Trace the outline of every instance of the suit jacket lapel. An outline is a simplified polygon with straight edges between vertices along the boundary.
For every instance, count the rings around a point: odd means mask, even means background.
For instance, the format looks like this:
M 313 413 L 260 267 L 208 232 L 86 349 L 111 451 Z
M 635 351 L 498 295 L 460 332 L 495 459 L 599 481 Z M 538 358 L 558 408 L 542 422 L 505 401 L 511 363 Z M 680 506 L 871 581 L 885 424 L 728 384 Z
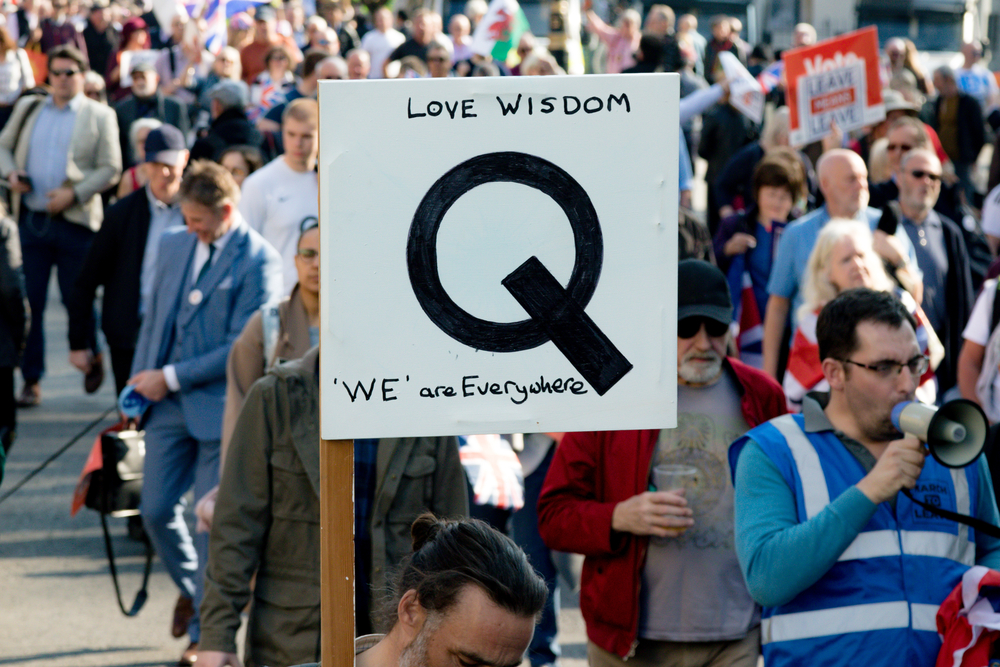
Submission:
M 216 289 L 223 279 L 231 274 L 231 269 L 236 259 L 244 253 L 244 245 L 249 241 L 245 226 L 240 225 L 226 244 L 219 254 L 218 258 L 209 269 L 203 280 L 196 286 L 202 293 L 202 300 L 192 308 L 186 309 L 178 315 L 178 322 L 181 326 L 185 326 L 207 301 L 207 297 Z M 193 286 L 189 275 L 185 285 L 189 291 Z
M 167 270 L 166 275 L 162 276 L 163 284 L 156 290 L 164 295 L 166 300 L 173 298 L 171 302 L 162 304 L 165 310 L 162 316 L 163 324 L 157 361 L 155 368 L 161 367 L 166 360 L 173 337 L 173 331 L 183 299 L 187 293 L 190 272 L 197 238 L 192 233 L 184 236 L 184 242 L 179 244 L 176 256 L 167 260 L 164 265 L 172 265 L 183 264 L 184 270 L 180 272 Z M 159 252 L 164 252 L 162 243 Z

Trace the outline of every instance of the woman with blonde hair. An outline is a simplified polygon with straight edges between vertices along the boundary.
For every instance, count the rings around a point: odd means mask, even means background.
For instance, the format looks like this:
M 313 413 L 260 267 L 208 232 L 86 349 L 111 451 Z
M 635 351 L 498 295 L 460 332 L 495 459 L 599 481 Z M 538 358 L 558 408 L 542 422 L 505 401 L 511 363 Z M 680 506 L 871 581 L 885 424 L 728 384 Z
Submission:
M 22 92 L 35 86 L 35 80 L 27 53 L 17 46 L 4 25 L 0 24 L 0 129 L 4 126 L 11 114 L 14 104 Z
M 804 301 L 798 312 L 798 325 L 794 335 L 783 384 L 789 411 L 800 412 L 804 395 L 811 391 L 828 391 L 829 387 L 823 375 L 815 330 L 819 312 L 825 304 L 845 290 L 861 287 L 890 292 L 896 295 L 918 322 L 916 334 L 922 353 L 930 357 L 931 365 L 920 379 L 916 394 L 919 400 L 931 404 L 935 403 L 937 390 L 934 370 L 944 357 L 944 349 L 932 328 L 928 325 L 926 316 L 909 294 L 900 288 L 890 279 L 873 247 L 873 237 L 867 224 L 853 220 L 833 219 L 826 224 L 821 231 L 807 263 L 803 288 Z

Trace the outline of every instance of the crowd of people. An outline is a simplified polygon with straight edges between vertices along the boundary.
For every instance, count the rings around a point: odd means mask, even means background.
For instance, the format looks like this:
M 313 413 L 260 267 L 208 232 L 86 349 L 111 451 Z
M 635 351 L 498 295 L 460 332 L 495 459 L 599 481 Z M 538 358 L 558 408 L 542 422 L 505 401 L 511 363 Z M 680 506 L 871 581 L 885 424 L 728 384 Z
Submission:
M 892 37 L 883 44 L 884 121 L 792 147 L 782 81 L 770 93 L 762 124 L 733 107 L 719 54 L 730 53 L 757 76 L 775 61 L 768 44 L 747 45 L 738 19 L 716 15 L 702 37 L 697 18 L 661 5 L 602 17 L 584 1 L 590 71 L 613 74 L 679 72 L 682 82 L 678 137 L 680 181 L 677 349 L 678 427 L 664 430 L 397 438 L 354 441 L 356 628 L 359 665 L 517 664 L 525 650 L 533 667 L 558 664 L 559 554 L 582 554 L 581 599 L 591 665 L 755 665 L 762 653 L 767 664 L 932 664 L 940 646 L 934 612 L 972 564 L 1000 567 L 1000 540 L 927 511 L 918 501 L 998 523 L 992 473 L 985 457 L 958 472 L 943 467 L 894 427 L 889 413 L 902 400 L 939 404 L 961 395 L 1000 422 L 1000 261 L 1000 150 L 987 171 L 986 144 L 1000 140 L 1000 89 L 977 41 L 964 45 L 962 67 L 924 71 L 912 41 Z M 161 21 L 154 10 L 102 0 L 23 0 L 0 7 L 0 170 L 9 194 L 0 221 L 0 467 L 16 436 L 16 410 L 41 405 L 46 364 L 44 315 L 53 266 L 69 319 L 70 360 L 90 393 L 98 391 L 109 363 L 117 392 L 135 391 L 147 400 L 142 525 L 179 593 L 169 632 L 189 639 L 181 665 L 295 665 L 320 659 L 318 101 L 320 80 L 565 74 L 565 55 L 525 32 L 508 62 L 473 53 L 471 36 L 488 7 L 474 0 L 447 21 L 431 10 L 397 11 L 310 0 L 259 5 L 229 17 L 220 47 L 199 10 Z M 801 23 L 792 34 L 794 47 L 816 43 L 816 30 Z M 687 469 L 695 484 L 661 481 L 669 467 Z M 246 646 L 240 659 L 235 637 L 249 603 Z M 196 526 L 189 525 L 185 496 L 194 489 Z M 694 198 L 695 178 L 704 178 L 708 199 Z M 440 521 L 426 513 L 477 520 Z

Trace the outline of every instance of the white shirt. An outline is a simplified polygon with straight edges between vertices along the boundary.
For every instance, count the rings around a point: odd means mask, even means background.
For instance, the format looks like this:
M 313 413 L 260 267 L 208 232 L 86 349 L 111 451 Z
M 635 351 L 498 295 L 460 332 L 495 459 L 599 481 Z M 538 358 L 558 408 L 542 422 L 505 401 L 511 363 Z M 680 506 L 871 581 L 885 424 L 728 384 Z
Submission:
M 985 348 L 989 342 L 992 331 L 991 330 L 992 312 L 997 283 L 997 279 L 991 279 L 984 282 L 982 289 L 976 301 L 971 314 L 962 335 L 964 339 L 977 344 Z M 1000 373 L 993 382 L 995 395 L 1000 395 Z
M 383 78 L 383 70 L 384 62 L 395 49 L 405 41 L 405 36 L 397 30 L 390 28 L 385 34 L 373 29 L 365 33 L 361 41 L 361 48 L 370 53 L 371 67 L 369 78 L 374 79 Z
M 280 156 L 246 178 L 242 187 L 242 196 L 239 206 L 240 212 L 251 228 L 261 234 L 281 255 L 286 296 L 298 282 L 295 260 L 302 221 L 308 217 L 318 217 L 318 175 L 315 171 L 297 172 L 287 165 L 283 156 Z

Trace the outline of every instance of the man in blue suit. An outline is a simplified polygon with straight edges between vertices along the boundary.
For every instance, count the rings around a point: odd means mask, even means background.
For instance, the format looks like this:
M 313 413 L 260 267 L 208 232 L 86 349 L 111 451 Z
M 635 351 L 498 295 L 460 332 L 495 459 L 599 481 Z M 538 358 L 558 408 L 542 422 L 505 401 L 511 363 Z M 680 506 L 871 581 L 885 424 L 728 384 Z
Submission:
M 238 210 L 240 190 L 230 174 L 215 162 L 195 161 L 181 183 L 179 199 L 187 230 L 168 230 L 161 238 L 153 289 L 141 327 L 129 384 L 153 403 L 145 413 L 146 449 L 145 474 L 141 511 L 145 527 L 164 565 L 181 592 L 171 630 L 177 638 L 187 633 L 191 642 L 179 664 L 192 664 L 196 659 L 200 627 L 197 611 L 200 604 L 208 540 L 207 532 L 192 536 L 183 516 L 182 497 L 193 484 L 196 497 L 200 497 L 219 482 L 219 453 L 226 384 L 226 360 L 231 346 L 253 313 L 263 305 L 279 301 L 283 294 L 281 256 L 243 220 Z

